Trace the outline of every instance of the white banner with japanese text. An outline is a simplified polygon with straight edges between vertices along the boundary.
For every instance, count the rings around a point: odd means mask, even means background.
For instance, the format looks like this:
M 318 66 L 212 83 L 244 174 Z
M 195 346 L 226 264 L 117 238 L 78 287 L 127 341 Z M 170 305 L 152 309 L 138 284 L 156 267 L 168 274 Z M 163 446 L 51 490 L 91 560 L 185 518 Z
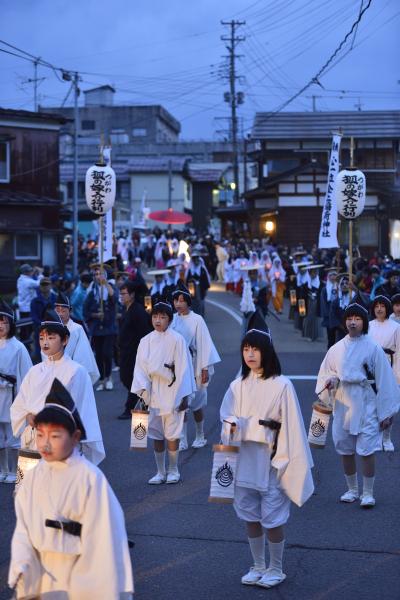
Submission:
M 335 183 L 336 177 L 339 171 L 339 154 L 341 139 L 341 134 L 334 134 L 333 137 L 329 165 L 328 179 L 322 214 L 318 246 L 319 249 L 325 249 L 336 248 L 339 246 L 337 238 L 337 210 L 335 192 Z

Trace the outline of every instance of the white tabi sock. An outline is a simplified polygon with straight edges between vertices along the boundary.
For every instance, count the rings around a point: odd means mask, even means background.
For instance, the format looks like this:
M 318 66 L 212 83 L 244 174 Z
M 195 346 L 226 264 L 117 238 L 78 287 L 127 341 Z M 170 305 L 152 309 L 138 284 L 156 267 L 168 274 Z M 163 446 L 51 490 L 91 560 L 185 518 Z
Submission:
M 195 427 L 196 435 L 196 439 L 203 438 L 204 438 L 204 420 L 203 420 L 199 422 L 195 421 Z
M 392 427 L 391 426 L 384 430 L 383 431 L 383 442 L 386 442 L 391 441 L 391 431 Z
M 160 475 L 165 476 L 166 472 L 165 463 L 165 458 L 166 454 L 165 451 L 161 452 L 155 452 L 154 451 L 157 468 L 157 470 Z
M 256 537 L 249 537 L 248 539 L 253 560 L 254 564 L 254 568 L 258 570 L 264 570 L 266 565 L 265 562 L 265 534 L 260 535 L 262 536 Z
M 177 473 L 178 471 L 178 466 L 177 468 L 179 454 L 179 450 L 174 451 L 168 450 L 168 463 L 169 461 L 168 468 L 168 473 Z
M 183 441 L 187 444 L 187 421 L 184 421 L 182 430 L 180 438 Z
M 1 448 L 0 451 L 0 470 L 5 476 L 8 472 L 8 466 L 7 449 L 5 448 Z
M 351 475 L 345 475 L 346 482 L 348 487 L 348 490 L 354 492 L 358 495 L 358 484 L 357 473 L 355 473 Z
M 268 540 L 269 553 L 270 557 L 270 561 L 268 569 L 270 569 L 280 573 L 282 573 L 282 562 L 284 547 L 285 539 L 278 543 L 274 543 Z
M 367 477 L 363 476 L 363 494 L 368 494 L 372 496 L 373 496 L 373 489 L 375 477 Z

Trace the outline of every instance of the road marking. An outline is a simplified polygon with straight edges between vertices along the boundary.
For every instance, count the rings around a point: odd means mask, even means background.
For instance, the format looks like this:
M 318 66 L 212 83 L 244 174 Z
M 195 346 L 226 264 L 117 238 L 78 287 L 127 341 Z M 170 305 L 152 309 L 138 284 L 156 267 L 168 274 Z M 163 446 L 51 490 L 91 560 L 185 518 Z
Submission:
M 227 313 L 233 318 L 242 326 L 242 320 L 238 313 L 232 309 L 231 309 L 226 306 L 209 299 L 206 299 L 206 302 L 210 304 L 219 308 Z M 317 381 L 317 375 L 287 375 L 285 376 L 292 380 L 307 381 Z
M 219 308 L 227 313 L 233 318 L 234 318 L 239 325 L 242 325 L 242 319 L 237 312 L 231 309 L 226 306 L 209 299 L 206 299 L 206 302 L 210 304 Z

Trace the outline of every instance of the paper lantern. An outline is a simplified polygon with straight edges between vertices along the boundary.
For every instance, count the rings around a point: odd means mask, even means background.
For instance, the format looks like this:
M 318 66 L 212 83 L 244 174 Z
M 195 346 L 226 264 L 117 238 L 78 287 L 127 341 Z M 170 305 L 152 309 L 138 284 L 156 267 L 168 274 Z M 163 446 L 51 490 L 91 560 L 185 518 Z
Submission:
M 87 205 L 96 215 L 101 216 L 105 215 L 107 211 L 113 207 L 115 201 L 116 189 L 116 178 L 114 170 L 110 166 L 95 164 L 86 171 L 85 192 Z
M 299 311 L 299 315 L 302 317 L 305 317 L 306 315 L 306 304 L 304 299 L 299 299 L 298 304 Z
M 234 486 L 239 448 L 237 446 L 217 444 L 212 447 L 214 453 L 210 489 L 209 502 L 232 503 L 234 496 Z
M 290 292 L 290 302 L 291 306 L 296 306 L 297 302 L 297 296 L 296 289 L 291 289 Z
M 326 444 L 327 434 L 329 426 L 330 417 L 333 409 L 317 401 L 313 405 L 313 410 L 309 429 L 308 438 L 309 445 L 316 448 L 324 448 Z
M 145 309 L 147 312 L 151 312 L 152 308 L 152 302 L 151 297 L 150 295 L 146 295 L 144 298 L 144 305 Z
M 137 410 L 135 409 L 131 411 L 132 416 L 131 425 L 131 430 L 130 449 L 136 449 L 143 450 L 147 448 L 148 432 L 149 412 L 145 410 Z
M 349 168 L 339 172 L 336 178 L 335 187 L 335 193 L 337 205 L 337 209 L 340 214 L 347 219 L 355 219 L 363 212 L 365 204 L 366 188 L 366 180 L 364 175 L 360 170 Z
M 41 459 L 41 455 L 36 451 L 25 449 L 18 451 L 18 461 L 17 466 L 16 477 L 15 492 L 18 489 L 24 477 L 27 472 L 35 467 Z

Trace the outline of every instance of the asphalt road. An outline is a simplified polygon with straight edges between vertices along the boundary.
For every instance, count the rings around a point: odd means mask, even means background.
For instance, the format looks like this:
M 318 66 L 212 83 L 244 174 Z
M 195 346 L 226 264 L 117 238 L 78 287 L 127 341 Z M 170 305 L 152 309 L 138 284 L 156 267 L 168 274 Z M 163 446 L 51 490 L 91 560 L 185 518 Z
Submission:
M 393 454 L 378 455 L 375 493 L 377 504 L 373 510 L 363 511 L 357 504 L 345 505 L 338 501 L 345 488 L 340 463 L 330 440 L 325 450 L 314 450 L 316 492 L 302 509 L 293 506 L 286 532 L 286 548 L 284 559 L 285 582 L 276 589 L 266 590 L 241 585 L 240 578 L 252 563 L 243 524 L 237 519 L 231 506 L 207 503 L 212 457 L 211 444 L 219 442 L 218 410 L 225 391 L 237 372 L 239 365 L 240 328 L 233 316 L 217 305 L 228 307 L 238 316 L 238 299 L 215 287 L 209 297 L 215 304 L 207 304 L 207 321 L 223 361 L 211 382 L 205 429 L 209 443 L 204 449 L 182 452 L 180 459 L 182 482 L 173 486 L 147 486 L 147 479 L 155 473 L 153 451 L 139 452 L 129 450 L 129 422 L 116 420 L 123 406 L 125 393 L 119 384 L 113 392 L 97 393 L 97 399 L 107 456 L 102 466 L 124 509 L 129 537 L 135 541 L 132 557 L 136 588 L 135 600 L 239 600 L 268 598 L 283 600 L 400 600 L 400 549 L 399 426 L 395 424 L 393 437 L 397 451 Z M 316 375 L 325 347 L 324 342 L 309 343 L 303 340 L 284 316 L 280 323 L 270 318 L 272 335 L 286 375 Z M 6 585 L 10 540 L 14 523 L 11 486 L 1 485 L 0 490 L 0 600 L 10 598 Z M 294 380 L 307 429 L 315 396 L 315 381 Z M 194 426 L 189 422 L 189 440 L 194 438 Z

